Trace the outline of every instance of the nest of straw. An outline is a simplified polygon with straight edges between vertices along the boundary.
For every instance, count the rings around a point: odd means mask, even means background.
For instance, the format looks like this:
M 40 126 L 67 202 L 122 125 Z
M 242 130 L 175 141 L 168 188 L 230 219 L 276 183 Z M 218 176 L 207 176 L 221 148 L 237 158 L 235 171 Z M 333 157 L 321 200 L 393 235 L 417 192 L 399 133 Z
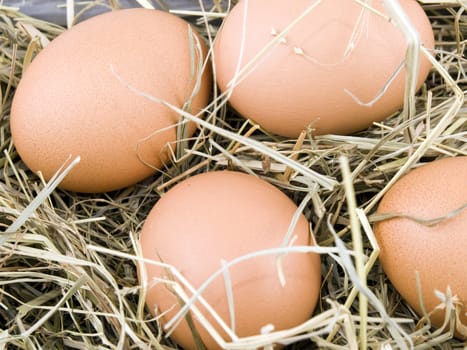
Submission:
M 298 140 L 273 137 L 251 123 L 240 118 L 224 102 L 217 114 L 207 115 L 206 120 L 218 129 L 200 126 L 196 142 L 186 143 L 183 151 L 173 155 L 171 161 L 163 171 L 139 184 L 116 192 L 93 195 L 76 194 L 56 189 L 26 168 L 15 151 L 9 132 L 9 114 L 12 97 L 23 71 L 45 42 L 57 36 L 65 28 L 26 16 L 15 9 L 0 6 L 0 141 L 1 145 L 0 222 L 3 232 L 0 236 L 0 349 L 168 349 L 175 348 L 145 307 L 136 275 L 136 262 L 139 257 L 138 236 L 146 215 L 163 192 L 188 176 L 201 172 L 228 168 L 253 173 L 281 188 L 299 205 L 304 203 L 304 213 L 311 222 L 318 244 L 323 248 L 321 300 L 313 316 L 306 324 L 277 336 L 265 334 L 245 342 L 226 344 L 230 348 L 264 347 L 274 340 L 292 343 L 290 349 L 357 349 L 363 340 L 368 348 L 462 349 L 466 346 L 447 332 L 433 330 L 403 301 L 385 277 L 379 265 L 371 230 L 375 206 L 393 182 L 410 169 L 426 161 L 467 154 L 466 141 L 467 106 L 464 102 L 467 86 L 465 49 L 467 33 L 467 3 L 460 1 L 426 1 L 422 3 L 432 23 L 436 40 L 436 63 L 423 88 L 415 97 L 416 114 L 408 119 L 402 111 L 360 133 L 349 136 L 311 136 L 305 132 Z M 223 0 L 217 0 L 214 7 L 189 17 L 206 38 L 214 36 L 229 3 Z M 310 179 L 295 170 L 305 167 L 321 175 L 322 182 L 337 183 L 332 189 L 310 185 Z M 357 273 L 352 259 L 347 259 L 345 253 L 361 245 L 360 258 L 365 265 L 364 276 Z M 363 315 L 357 296 L 358 290 L 368 296 L 368 311 Z M 354 234 L 352 221 L 362 226 L 360 238 Z M 325 251 L 341 247 L 340 259 Z M 109 1 L 105 6 L 118 7 L 118 1 Z M 361 324 L 366 325 L 365 340 L 361 335 Z

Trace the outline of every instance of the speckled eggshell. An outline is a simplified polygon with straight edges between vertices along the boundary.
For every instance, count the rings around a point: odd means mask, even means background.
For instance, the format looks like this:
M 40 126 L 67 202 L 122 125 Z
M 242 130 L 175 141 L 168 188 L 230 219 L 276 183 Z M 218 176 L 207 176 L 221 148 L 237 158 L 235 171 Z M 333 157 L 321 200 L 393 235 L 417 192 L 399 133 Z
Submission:
M 465 209 L 433 226 L 427 226 L 404 217 L 389 219 L 375 223 L 374 231 L 381 250 L 380 259 L 383 269 L 394 286 L 404 299 L 421 315 L 422 309 L 419 302 L 416 280 L 416 272 L 419 276 L 424 306 L 429 313 L 441 302 L 435 295 L 435 290 L 445 293 L 448 286 L 459 299 L 460 305 L 460 318 L 463 324 L 467 325 L 466 307 L 467 297 L 467 213 Z M 413 170 L 396 182 L 385 195 L 376 211 L 380 214 L 396 213 L 424 220 L 430 220 L 445 217 L 467 204 L 467 157 L 454 157 L 434 161 Z M 439 328 L 444 320 L 444 311 L 435 311 L 431 317 L 431 322 Z M 466 338 L 467 334 L 462 335 L 457 331 L 457 337 Z
M 81 161 L 64 180 L 61 188 L 82 192 L 101 192 L 122 188 L 135 183 L 154 173 L 168 159 L 167 144 L 174 148 L 176 137 L 176 125 L 179 120 L 178 114 L 162 104 L 135 93 L 127 84 L 181 109 L 195 91 L 191 103 L 191 113 L 197 115 L 207 103 L 210 89 L 210 73 L 208 68 L 203 73 L 197 68 L 203 64 L 206 51 L 202 38 L 184 20 L 165 12 L 140 8 L 114 11 L 94 17 L 78 24 L 60 35 L 42 50 L 27 69 L 20 82 L 14 97 L 11 113 L 11 131 L 17 151 L 28 167 L 35 172 L 41 171 L 45 178 L 49 179 L 69 157 L 81 156 Z M 198 42 L 205 51 L 201 54 L 191 47 Z M 192 123 L 188 127 L 187 135 L 193 134 L 196 126 Z
M 286 195 L 272 185 L 252 175 L 229 171 L 217 171 L 194 176 L 178 184 L 163 195 L 149 214 L 143 226 L 140 240 L 143 257 L 173 265 L 196 288 L 221 267 L 223 261 L 228 262 L 243 255 L 270 248 L 280 248 L 297 207 Z M 320 288 L 320 256 L 313 253 L 291 253 L 282 257 L 283 268 L 286 284 L 281 287 L 276 266 L 277 255 L 258 257 L 231 267 L 229 272 L 232 285 L 236 333 L 241 337 L 259 334 L 263 326 L 272 323 L 277 331 L 299 325 L 311 316 L 317 302 Z M 180 309 L 177 300 L 166 283 L 152 283 L 160 278 L 170 279 L 170 274 L 155 265 L 145 264 L 147 279 L 143 278 L 140 268 L 139 279 L 149 286 L 146 301 L 150 311 L 156 316 L 165 313 L 161 320 L 163 325 Z M 229 326 L 230 320 L 224 276 L 220 274 L 202 294 Z M 184 319 L 173 333 L 172 338 L 186 350 L 195 350 L 195 344 L 187 324 Z M 309 224 L 301 214 L 293 234 L 293 246 L 308 246 L 310 242 Z M 192 313 L 198 331 L 209 350 L 221 349 Z M 213 321 L 203 307 L 196 303 L 208 320 Z M 220 332 L 226 341 L 226 334 Z
M 314 134 L 349 134 L 366 128 L 376 121 L 380 121 L 398 110 L 403 104 L 405 85 L 405 68 L 398 73 L 380 99 L 368 106 L 357 103 L 352 94 L 364 104 L 372 101 L 404 62 L 407 48 L 405 37 L 394 24 L 359 5 L 355 0 L 327 0 L 321 2 L 280 40 L 257 59 L 259 53 L 282 31 L 317 1 L 258 0 L 250 1 L 241 0 L 231 11 L 225 20 L 214 44 L 214 59 L 217 81 L 222 91 L 228 91 L 229 84 L 236 75 L 236 84 L 229 99 L 230 105 L 246 118 L 252 119 L 269 132 L 288 137 L 297 137 L 303 129 L 311 126 Z M 425 47 L 431 50 L 434 45 L 434 38 L 430 22 L 420 5 L 414 0 L 400 0 L 400 4 L 418 32 Z M 429 60 L 421 55 L 417 85 L 421 87 L 431 67 Z M 388 15 L 382 0 L 375 0 L 370 3 L 381 14 Z M 241 76 L 235 74 L 250 64 L 249 73 Z

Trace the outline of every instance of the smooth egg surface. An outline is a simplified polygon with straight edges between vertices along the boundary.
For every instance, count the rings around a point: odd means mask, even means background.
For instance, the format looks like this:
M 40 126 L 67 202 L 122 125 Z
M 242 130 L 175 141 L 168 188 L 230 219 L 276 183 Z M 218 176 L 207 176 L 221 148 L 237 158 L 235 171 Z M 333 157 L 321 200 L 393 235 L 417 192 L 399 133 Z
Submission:
M 461 334 L 461 324 L 467 325 L 467 272 L 466 268 L 467 254 L 467 191 L 467 156 L 447 158 L 433 161 L 413 170 L 396 182 L 385 195 L 376 211 L 380 214 L 397 214 L 397 217 L 380 221 L 375 224 L 374 231 L 380 247 L 380 260 L 384 271 L 401 296 L 422 316 L 422 307 L 420 297 L 427 312 L 432 313 L 430 317 L 432 324 L 438 327 L 442 326 L 445 316 L 444 310 L 433 310 L 443 302 L 435 295 L 436 290 L 446 294 L 448 286 L 457 300 L 459 310 L 456 337 L 466 338 L 467 334 Z M 418 288 L 417 275 L 419 279 L 420 293 Z
M 194 176 L 181 182 L 164 194 L 149 214 L 142 229 L 140 240 L 143 258 L 173 265 L 196 290 L 211 276 L 219 271 L 223 265 L 248 254 L 255 254 L 267 249 L 279 248 L 290 243 L 294 247 L 308 247 L 313 244 L 306 218 L 301 213 L 289 238 L 287 238 L 288 229 L 297 210 L 297 206 L 281 191 L 269 183 L 254 176 L 232 171 L 214 171 Z M 218 274 L 201 294 L 228 326 L 234 328 L 235 333 L 241 337 L 260 334 L 262 327 L 272 323 L 274 330 L 282 330 L 301 324 L 311 316 L 317 302 L 320 289 L 320 258 L 318 254 L 289 252 L 283 256 L 277 253 L 258 256 L 231 266 L 223 273 Z M 143 270 L 139 265 L 139 277 L 142 284 L 148 287 L 146 301 L 149 310 L 165 324 L 181 308 L 169 282 L 174 280 L 173 271 L 146 263 Z M 197 349 L 191 331 L 186 320 L 182 320 L 170 337 L 187 350 Z M 202 326 L 196 314 L 191 313 L 196 330 L 209 350 L 221 348 Z M 195 305 L 225 340 L 229 341 L 228 335 L 214 322 L 213 318 L 200 303 L 196 301 Z M 278 260 L 281 263 L 285 284 L 281 284 L 278 272 Z M 232 293 L 233 315 L 229 310 L 229 289 Z
M 165 104 L 181 108 L 198 116 L 208 101 L 210 89 L 210 70 L 203 67 L 206 53 L 205 45 L 200 37 L 189 24 L 180 18 L 162 11 L 138 8 L 114 11 L 94 17 L 80 23 L 58 36 L 39 53 L 24 73 L 14 97 L 11 113 L 11 130 L 15 146 L 19 154 L 28 167 L 35 172 L 40 171 L 47 180 L 71 157 L 80 156 L 81 160 L 60 185 L 63 189 L 82 192 L 104 192 L 132 185 L 154 173 L 167 161 L 169 144 L 173 150 L 176 145 L 176 132 L 181 116 Z M 195 129 L 195 124 L 185 124 L 185 137 L 192 135 Z M 138 92 L 152 96 L 159 101 L 152 101 Z
M 349 134 L 369 127 L 373 122 L 383 120 L 403 106 L 406 74 L 404 64 L 407 48 L 406 40 L 401 30 L 389 19 L 391 15 L 384 6 L 382 0 L 371 1 L 372 11 L 353 0 L 337 0 L 315 1 L 260 0 L 250 1 L 240 0 L 226 18 L 215 41 L 213 61 L 215 65 L 217 81 L 222 91 L 230 93 L 229 102 L 236 111 L 246 118 L 253 120 L 269 132 L 288 137 L 296 137 L 309 126 L 315 135 L 324 134 Z M 434 46 L 434 35 L 429 21 L 421 6 L 414 0 L 400 0 L 400 4 L 418 34 L 423 45 L 430 51 Z M 416 88 L 421 87 L 432 65 L 425 55 L 421 54 Z

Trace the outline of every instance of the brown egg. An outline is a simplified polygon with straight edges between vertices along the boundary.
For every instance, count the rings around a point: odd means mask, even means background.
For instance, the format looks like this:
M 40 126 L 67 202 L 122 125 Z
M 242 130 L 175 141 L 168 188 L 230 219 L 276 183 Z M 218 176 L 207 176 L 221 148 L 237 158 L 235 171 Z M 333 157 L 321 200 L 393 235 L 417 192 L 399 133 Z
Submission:
M 242 0 L 235 6 L 227 17 L 216 39 L 213 58 L 218 83 L 222 91 L 226 92 L 231 81 L 236 75 L 238 80 L 229 100 L 231 105 L 243 116 L 253 120 L 270 132 L 289 137 L 296 137 L 309 126 L 315 130 L 313 134 L 348 134 L 367 128 L 372 122 L 382 120 L 398 110 L 403 105 L 405 81 L 405 70 L 400 71 L 385 92 L 373 105 L 361 105 L 373 101 L 403 63 L 407 48 L 405 38 L 399 29 L 385 18 L 365 9 L 354 0 L 327 0 L 320 3 L 306 0 L 289 1 L 283 0 L 264 0 L 246 1 Z M 419 33 L 422 42 L 429 50 L 434 47 L 434 39 L 431 25 L 421 6 L 414 0 L 401 0 L 400 4 Z M 262 50 L 308 8 L 314 4 L 318 5 L 280 40 L 250 66 L 249 73 L 239 76 L 235 73 L 247 67 Z M 421 57 L 417 86 L 421 87 L 432 65 L 426 57 Z M 371 1 L 371 6 L 383 14 L 388 15 L 382 0 Z
M 232 171 L 219 171 L 194 176 L 180 183 L 166 193 L 155 205 L 144 224 L 140 239 L 143 257 L 173 265 L 195 288 L 199 288 L 207 278 L 221 268 L 223 261 L 228 262 L 241 256 L 270 248 L 278 248 L 282 244 L 297 207 L 286 195 L 272 185 L 254 176 Z M 320 256 L 313 253 L 290 253 L 283 256 L 283 270 L 286 284 L 281 286 L 276 265 L 277 254 L 253 258 L 233 266 L 229 269 L 235 312 L 235 332 L 241 337 L 259 334 L 263 326 L 273 323 L 275 330 L 286 329 L 300 324 L 310 317 L 316 305 L 320 288 Z M 149 283 L 146 301 L 150 311 L 156 316 L 163 314 L 161 320 L 164 325 L 181 307 L 168 284 L 154 282 L 159 278 L 171 279 L 170 273 L 154 265 L 146 264 L 147 280 L 142 280 L 140 268 L 140 280 Z M 229 326 L 230 320 L 224 277 L 221 273 L 201 294 Z M 309 246 L 311 237 L 307 220 L 301 213 L 293 234 L 293 246 Z M 187 321 L 183 320 L 171 337 L 186 350 L 196 349 Z M 192 313 L 196 329 L 209 350 L 221 349 Z M 197 301 L 196 305 L 212 323 L 213 319 Z M 216 326 L 217 331 L 228 341 L 227 336 Z
M 22 78 L 15 94 L 11 114 L 11 131 L 17 151 L 28 167 L 35 172 L 41 171 L 46 179 L 50 178 L 69 157 L 81 156 L 81 161 L 64 180 L 60 187 L 70 190 L 84 192 L 100 192 L 122 188 L 135 183 L 154 173 L 168 159 L 167 144 L 175 146 L 177 124 L 179 120 L 178 114 L 162 104 L 152 101 L 132 91 L 126 84 L 182 109 L 193 95 L 189 109 L 195 116 L 207 104 L 210 88 L 210 74 L 207 68 L 201 73 L 205 53 L 192 48 L 198 43 L 206 51 L 202 40 L 184 20 L 165 12 L 140 8 L 115 11 L 91 18 L 66 31 L 50 43 L 33 61 Z M 187 135 L 193 134 L 196 125 L 189 124 Z
M 428 226 L 406 217 L 393 218 L 376 223 L 374 231 L 381 250 L 380 257 L 383 269 L 394 286 L 405 300 L 421 315 L 422 310 L 419 300 L 416 279 L 417 272 L 420 278 L 421 294 L 426 311 L 431 312 L 442 301 L 435 296 L 436 289 L 444 294 L 449 286 L 459 302 L 460 321 L 467 326 L 467 272 L 466 268 L 467 254 L 467 211 L 464 207 L 467 203 L 467 157 L 454 157 L 431 162 L 412 171 L 402 178 L 386 193 L 377 210 L 378 214 L 395 213 L 424 220 L 430 220 L 445 217 L 441 222 Z M 431 322 L 439 328 L 444 320 L 444 311 L 433 311 Z M 457 337 L 466 338 L 467 334 L 461 335 L 458 329 Z M 464 206 L 463 210 L 458 211 L 455 216 L 448 216 Z

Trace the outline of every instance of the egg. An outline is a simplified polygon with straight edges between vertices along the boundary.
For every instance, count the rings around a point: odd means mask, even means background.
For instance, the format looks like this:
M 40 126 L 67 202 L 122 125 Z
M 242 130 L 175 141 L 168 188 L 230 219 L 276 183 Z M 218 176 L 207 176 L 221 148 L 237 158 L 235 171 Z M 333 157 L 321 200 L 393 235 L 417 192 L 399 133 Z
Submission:
M 150 212 L 142 228 L 140 239 L 141 251 L 144 258 L 169 264 L 177 269 L 196 290 L 225 264 L 245 255 L 290 244 L 294 247 L 303 246 L 307 248 L 313 244 L 307 220 L 301 213 L 288 241 L 285 237 L 298 207 L 282 192 L 271 184 L 255 176 L 233 171 L 215 171 L 196 175 L 181 182 L 164 194 Z M 311 316 L 317 302 L 320 289 L 320 259 L 318 254 L 310 252 L 300 253 L 290 252 L 280 258 L 285 284 L 281 283 L 277 266 L 278 253 L 254 257 L 229 267 L 227 274 L 222 273 L 215 278 L 201 294 L 228 326 L 232 326 L 230 319 L 228 290 L 232 291 L 236 334 L 241 337 L 260 334 L 262 327 L 272 324 L 275 330 L 282 330 L 301 324 Z M 180 309 L 179 301 L 175 295 L 169 281 L 173 281 L 173 271 L 144 262 L 144 274 L 140 264 L 138 274 L 141 284 L 148 287 L 146 301 L 149 311 L 165 325 Z M 184 319 L 170 336 L 186 350 L 197 349 L 188 322 Z M 191 313 L 196 330 L 209 350 L 221 348 L 201 325 L 195 313 Z M 231 341 L 200 303 L 196 301 L 195 305 L 226 341 Z M 230 280 L 231 289 L 225 285 Z
M 61 184 L 64 189 L 81 192 L 103 192 L 119 189 L 136 183 L 155 173 L 168 160 L 169 148 L 175 149 L 177 128 L 181 120 L 180 115 L 165 104 L 169 104 L 200 116 L 209 99 L 211 80 L 209 65 L 205 64 L 207 50 L 201 36 L 183 19 L 162 11 L 138 8 L 114 11 L 91 18 L 78 24 L 60 35 L 41 51 L 24 73 L 14 96 L 11 112 L 11 133 L 16 148 L 23 161 L 34 172 L 41 172 L 47 181 L 70 158 L 80 157 L 81 161 L 69 174 Z M 186 138 L 195 132 L 195 124 L 185 124 Z M 143 94 L 152 95 L 157 101 L 152 101 Z
M 256 122 L 269 132 L 288 137 L 296 137 L 309 126 L 315 135 L 326 134 L 349 134 L 368 128 L 373 122 L 383 120 L 402 107 L 404 99 L 405 77 L 404 59 L 406 55 L 407 45 L 403 34 L 388 18 L 388 13 L 381 0 L 370 1 L 373 10 L 366 9 L 355 0 L 336 0 L 316 1 L 258 0 L 252 1 L 240 0 L 227 16 L 216 38 L 213 59 L 218 84 L 221 90 L 227 94 L 229 103 L 239 114 Z M 400 4 L 419 34 L 421 41 L 429 51 L 434 48 L 434 35 L 429 21 L 421 6 L 414 0 L 400 0 Z M 421 87 L 431 68 L 429 60 L 421 54 L 417 82 L 417 89 Z M 315 7 L 297 23 L 282 37 L 277 37 L 310 7 Z
M 418 314 L 422 317 L 422 306 L 419 301 L 421 296 L 426 311 L 430 313 L 430 321 L 437 327 L 442 327 L 445 315 L 444 310 L 434 310 L 442 301 L 435 295 L 436 290 L 446 294 L 448 286 L 456 299 L 461 323 L 467 326 L 467 275 L 466 271 L 467 251 L 467 211 L 465 207 L 467 203 L 467 156 L 458 156 L 434 161 L 413 170 L 403 177 L 392 186 L 381 201 L 377 211 L 380 214 L 396 214 L 400 216 L 377 222 L 373 228 L 380 247 L 380 260 L 384 271 L 391 282 L 400 294 Z M 458 321 L 456 336 L 465 340 L 467 333 L 460 334 L 461 325 Z M 417 221 L 413 219 L 424 220 L 428 223 L 439 218 L 444 219 L 429 225 Z M 417 285 L 417 275 L 419 279 L 420 293 Z

